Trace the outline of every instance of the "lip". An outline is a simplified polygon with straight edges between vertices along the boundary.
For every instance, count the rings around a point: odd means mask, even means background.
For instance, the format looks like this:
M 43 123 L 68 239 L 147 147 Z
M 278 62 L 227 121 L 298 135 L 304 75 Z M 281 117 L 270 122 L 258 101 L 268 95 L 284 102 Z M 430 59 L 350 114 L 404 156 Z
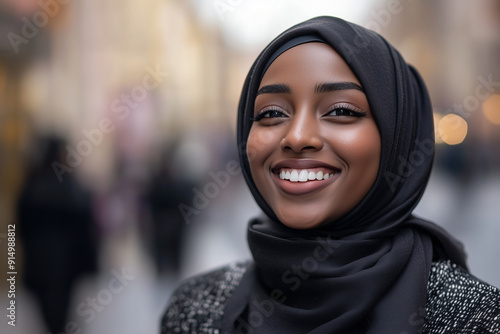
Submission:
M 278 162 L 270 169 L 274 172 L 281 168 L 302 169 L 325 168 L 330 169 L 340 174 L 341 169 L 337 167 L 331 165 L 320 161 L 308 159 L 287 159 Z
M 295 195 L 304 195 L 318 191 L 332 183 L 338 178 L 341 172 L 341 169 L 320 161 L 305 159 L 288 159 L 276 163 L 271 169 L 273 180 L 279 190 L 286 194 Z M 282 168 L 299 169 L 305 169 L 324 168 L 335 171 L 330 178 L 323 180 L 317 180 L 305 182 L 292 182 L 280 179 L 277 171 Z

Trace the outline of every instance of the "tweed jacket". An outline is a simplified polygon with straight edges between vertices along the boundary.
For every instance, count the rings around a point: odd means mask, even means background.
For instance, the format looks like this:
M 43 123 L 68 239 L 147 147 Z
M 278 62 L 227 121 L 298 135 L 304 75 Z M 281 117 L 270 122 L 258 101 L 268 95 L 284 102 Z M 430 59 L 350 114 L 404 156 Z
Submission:
M 480 334 L 487 333 L 500 334 L 500 290 L 476 278 L 463 269 L 449 261 L 437 261 L 432 264 L 428 285 L 428 296 L 425 308 L 409 317 L 408 321 L 416 326 L 423 325 L 423 332 L 428 334 L 441 333 L 451 334 L 455 333 Z M 161 321 L 161 334 L 175 333 L 206 334 L 224 334 L 219 327 L 219 323 L 224 313 L 225 305 L 252 262 L 243 262 L 229 265 L 206 274 L 194 277 L 184 282 L 176 291 L 171 298 L 167 309 Z

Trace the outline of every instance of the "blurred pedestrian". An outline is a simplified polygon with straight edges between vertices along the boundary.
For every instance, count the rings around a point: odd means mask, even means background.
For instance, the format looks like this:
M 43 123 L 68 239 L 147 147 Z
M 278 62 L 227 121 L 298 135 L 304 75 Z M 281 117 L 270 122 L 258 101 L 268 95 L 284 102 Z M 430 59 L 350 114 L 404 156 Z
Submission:
M 37 145 L 36 151 L 44 151 L 40 162 L 31 166 L 17 204 L 17 212 L 24 257 L 23 268 L 23 277 L 25 286 L 32 291 L 41 308 L 43 318 L 50 332 L 55 333 L 65 332 L 69 305 L 73 288 L 78 279 L 84 275 L 95 272 L 97 268 L 97 252 L 91 208 L 91 196 L 72 174 L 67 174 L 60 183 L 52 167 L 52 163 L 63 161 L 64 142 L 60 139 L 53 137 L 40 141 L 41 145 Z

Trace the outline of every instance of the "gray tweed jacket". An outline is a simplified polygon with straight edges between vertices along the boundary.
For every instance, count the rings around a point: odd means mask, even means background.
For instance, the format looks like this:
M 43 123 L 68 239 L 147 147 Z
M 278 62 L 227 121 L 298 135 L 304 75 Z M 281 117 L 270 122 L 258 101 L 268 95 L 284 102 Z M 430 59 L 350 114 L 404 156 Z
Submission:
M 439 261 L 432 264 L 428 287 L 428 299 L 425 308 L 418 314 L 412 315 L 409 320 L 417 326 L 423 324 L 423 333 L 433 334 L 437 333 L 450 334 L 455 333 L 480 334 L 487 333 L 500 334 L 500 290 L 481 281 L 449 261 Z M 223 334 L 221 330 L 217 327 L 217 323 L 223 316 L 226 303 L 241 280 L 243 275 L 251 263 L 245 262 L 229 265 L 209 273 L 189 279 L 177 289 L 171 298 L 169 305 L 161 321 L 161 333 Z

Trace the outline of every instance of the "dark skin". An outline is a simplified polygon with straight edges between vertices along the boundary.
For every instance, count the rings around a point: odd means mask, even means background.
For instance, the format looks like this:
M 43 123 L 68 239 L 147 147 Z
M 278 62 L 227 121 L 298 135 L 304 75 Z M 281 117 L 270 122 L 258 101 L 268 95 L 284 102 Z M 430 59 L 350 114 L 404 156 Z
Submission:
M 292 48 L 283 53 L 270 65 L 261 82 L 255 102 L 254 121 L 250 131 L 247 144 L 251 173 L 258 190 L 283 224 L 295 229 L 309 229 L 334 221 L 353 209 L 373 186 L 379 168 L 381 145 L 380 134 L 371 113 L 367 98 L 360 83 L 347 64 L 330 46 L 322 43 L 307 43 Z

